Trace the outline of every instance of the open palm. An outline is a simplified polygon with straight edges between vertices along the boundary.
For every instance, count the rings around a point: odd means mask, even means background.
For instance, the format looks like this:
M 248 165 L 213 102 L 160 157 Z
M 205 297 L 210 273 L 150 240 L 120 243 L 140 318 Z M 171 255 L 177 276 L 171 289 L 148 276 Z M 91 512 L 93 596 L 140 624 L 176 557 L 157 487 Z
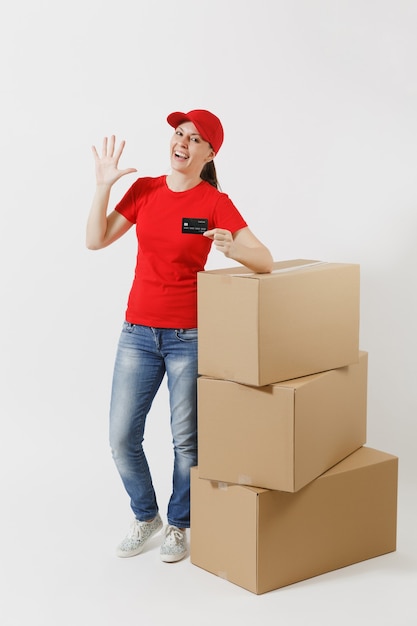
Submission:
M 103 140 L 101 157 L 94 145 L 92 149 L 95 161 L 96 181 L 98 185 L 112 185 L 123 176 L 138 171 L 134 168 L 119 169 L 118 166 L 119 161 L 125 146 L 125 140 L 121 141 L 119 148 L 115 149 L 116 138 L 113 134 L 110 138 L 105 137 Z

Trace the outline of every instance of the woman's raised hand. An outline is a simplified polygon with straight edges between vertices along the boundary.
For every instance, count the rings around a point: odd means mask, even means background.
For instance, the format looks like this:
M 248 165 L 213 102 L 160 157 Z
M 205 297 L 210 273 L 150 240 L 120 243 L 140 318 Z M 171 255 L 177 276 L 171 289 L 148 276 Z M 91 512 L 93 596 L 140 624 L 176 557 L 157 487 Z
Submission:
M 96 181 L 98 185 L 106 185 L 111 186 L 124 175 L 137 172 L 136 168 L 118 169 L 118 163 L 125 146 L 125 141 L 121 141 L 119 148 L 115 149 L 116 138 L 113 134 L 110 138 L 105 137 L 103 140 L 101 156 L 99 155 L 95 146 L 92 146 L 92 149 L 95 161 Z

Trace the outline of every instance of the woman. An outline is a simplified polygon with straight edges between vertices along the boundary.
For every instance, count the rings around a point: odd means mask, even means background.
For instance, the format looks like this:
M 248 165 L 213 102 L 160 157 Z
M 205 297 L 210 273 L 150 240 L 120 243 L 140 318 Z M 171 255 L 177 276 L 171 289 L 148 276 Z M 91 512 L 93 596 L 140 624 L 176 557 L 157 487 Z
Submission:
M 156 393 L 166 372 L 169 392 L 174 456 L 173 485 L 167 513 L 168 523 L 160 553 L 163 561 L 172 562 L 182 559 L 187 554 L 186 531 L 190 524 L 190 467 L 197 464 L 196 382 L 197 378 L 197 272 L 203 270 L 212 244 L 226 256 L 259 273 L 272 271 L 271 253 L 254 235 L 227 195 L 219 191 L 213 159 L 223 143 L 223 130 L 220 120 L 208 110 L 194 110 L 187 113 L 176 112 L 169 115 L 167 121 L 175 130 L 170 143 L 171 173 L 167 176 L 137 179 L 111 213 L 107 214 L 110 191 L 114 183 L 123 176 L 138 171 L 132 168 L 119 170 L 118 163 L 124 148 L 124 142 L 116 149 L 114 136 L 104 139 L 101 156 L 93 146 L 97 184 L 87 225 L 86 247 L 95 250 L 109 246 L 135 225 L 138 241 L 137 264 L 115 362 L 110 411 L 110 443 L 113 457 L 130 500 L 135 517 L 128 533 L 116 550 L 119 557 L 129 557 L 141 553 L 146 542 L 163 527 L 149 469 L 142 445 L 146 418 Z

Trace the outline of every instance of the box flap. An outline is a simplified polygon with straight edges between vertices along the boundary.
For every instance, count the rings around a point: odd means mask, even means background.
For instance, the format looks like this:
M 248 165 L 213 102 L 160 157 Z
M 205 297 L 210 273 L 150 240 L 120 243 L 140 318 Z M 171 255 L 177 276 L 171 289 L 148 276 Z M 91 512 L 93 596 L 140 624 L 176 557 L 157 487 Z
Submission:
M 312 265 L 326 264 L 326 262 L 316 260 L 298 259 L 293 260 L 274 262 L 272 272 L 268 273 L 257 273 L 248 271 L 247 267 L 240 265 L 235 267 L 223 268 L 198 272 L 198 274 L 211 275 L 226 275 L 236 277 L 240 277 L 262 279 L 268 278 L 273 274 L 300 269 L 304 269 L 309 266 Z

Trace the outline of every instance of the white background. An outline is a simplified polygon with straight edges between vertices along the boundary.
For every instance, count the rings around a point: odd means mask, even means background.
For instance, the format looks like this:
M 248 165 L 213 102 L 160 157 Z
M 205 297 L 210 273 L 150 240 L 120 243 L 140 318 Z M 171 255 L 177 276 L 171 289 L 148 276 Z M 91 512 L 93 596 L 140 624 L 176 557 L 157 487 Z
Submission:
M 1 471 L 0 554 L 0 618 L 3 626 L 177 625 L 225 623 L 238 624 L 380 624 L 414 625 L 417 551 L 415 535 L 417 293 L 415 275 L 417 264 L 417 1 L 408 0 L 115 0 L 23 1 L 3 3 L 0 16 L 1 110 L 1 150 L 0 467 Z M 171 567 L 159 562 L 157 543 L 137 559 L 117 560 L 113 552 L 131 520 L 129 505 L 110 457 L 107 440 L 107 413 L 114 354 L 133 272 L 135 253 L 133 232 L 101 253 L 84 249 L 85 224 L 94 188 L 94 170 L 90 146 L 112 132 L 128 143 L 120 166 L 137 168 L 140 176 L 168 173 L 170 128 L 165 121 L 168 112 L 196 108 L 210 108 L 222 119 L 227 137 L 216 161 L 221 184 L 244 215 L 253 231 L 269 246 L 276 261 L 302 257 L 361 265 L 361 349 L 369 352 L 368 445 L 399 456 L 400 466 L 397 552 L 257 597 L 184 561 Z M 163 515 L 170 489 L 171 454 L 165 386 L 153 407 L 146 442 Z M 113 204 L 135 178 L 121 179 L 112 194 Z M 225 267 L 226 259 L 213 251 L 207 267 Z

